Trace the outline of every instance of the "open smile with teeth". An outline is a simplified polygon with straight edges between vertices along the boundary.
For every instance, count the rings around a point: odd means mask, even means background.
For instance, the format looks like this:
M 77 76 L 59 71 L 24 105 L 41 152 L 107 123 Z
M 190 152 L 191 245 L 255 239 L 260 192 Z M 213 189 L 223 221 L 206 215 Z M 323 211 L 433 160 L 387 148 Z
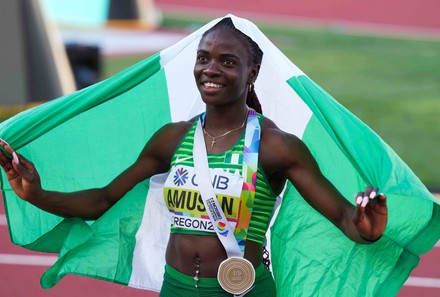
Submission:
M 204 87 L 209 88 L 222 88 L 225 86 L 222 84 L 215 83 L 211 82 L 204 82 L 203 85 Z

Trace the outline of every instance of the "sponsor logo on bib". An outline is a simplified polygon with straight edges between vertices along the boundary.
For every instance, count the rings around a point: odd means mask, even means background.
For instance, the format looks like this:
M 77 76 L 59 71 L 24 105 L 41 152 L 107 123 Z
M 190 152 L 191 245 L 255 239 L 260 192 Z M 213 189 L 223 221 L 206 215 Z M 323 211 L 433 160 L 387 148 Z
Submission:
M 173 183 L 177 186 L 181 186 L 185 184 L 188 178 L 188 171 L 182 168 L 180 168 L 176 170 L 174 177 Z

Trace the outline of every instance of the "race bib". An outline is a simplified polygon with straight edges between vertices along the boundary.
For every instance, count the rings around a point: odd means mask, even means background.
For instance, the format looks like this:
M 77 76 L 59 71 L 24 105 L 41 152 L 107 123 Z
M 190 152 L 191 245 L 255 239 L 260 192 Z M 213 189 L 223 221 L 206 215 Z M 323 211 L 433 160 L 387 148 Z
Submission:
M 207 212 L 198 188 L 198 178 L 193 167 L 182 165 L 175 165 L 171 170 L 167 180 L 164 186 L 164 200 L 167 207 L 170 211 L 172 215 L 172 223 L 175 227 L 180 228 L 210 232 L 215 232 L 214 227 L 221 230 L 227 226 L 213 226 Z M 240 209 L 242 186 L 243 188 L 243 176 L 226 172 L 221 169 L 210 169 L 211 181 L 221 208 L 226 216 L 232 227 L 235 227 Z M 208 207 L 213 207 L 213 213 L 219 212 L 214 205 L 208 204 Z

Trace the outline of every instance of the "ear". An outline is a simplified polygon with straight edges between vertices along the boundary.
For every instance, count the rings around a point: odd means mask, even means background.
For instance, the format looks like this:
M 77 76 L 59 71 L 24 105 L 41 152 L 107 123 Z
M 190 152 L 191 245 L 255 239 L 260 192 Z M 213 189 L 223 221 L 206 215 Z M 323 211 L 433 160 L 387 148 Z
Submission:
M 250 83 L 254 83 L 256 80 L 258 76 L 260 68 L 260 64 L 255 64 L 251 69 L 249 74 L 248 81 Z

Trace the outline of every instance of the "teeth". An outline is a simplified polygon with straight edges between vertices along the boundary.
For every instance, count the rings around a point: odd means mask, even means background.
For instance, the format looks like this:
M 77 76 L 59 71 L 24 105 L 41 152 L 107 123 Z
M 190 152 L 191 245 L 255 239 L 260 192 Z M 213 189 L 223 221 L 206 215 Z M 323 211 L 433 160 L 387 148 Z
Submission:
M 214 83 L 212 82 L 205 82 L 204 85 L 206 87 L 216 88 L 220 88 L 224 86 L 223 85 Z

